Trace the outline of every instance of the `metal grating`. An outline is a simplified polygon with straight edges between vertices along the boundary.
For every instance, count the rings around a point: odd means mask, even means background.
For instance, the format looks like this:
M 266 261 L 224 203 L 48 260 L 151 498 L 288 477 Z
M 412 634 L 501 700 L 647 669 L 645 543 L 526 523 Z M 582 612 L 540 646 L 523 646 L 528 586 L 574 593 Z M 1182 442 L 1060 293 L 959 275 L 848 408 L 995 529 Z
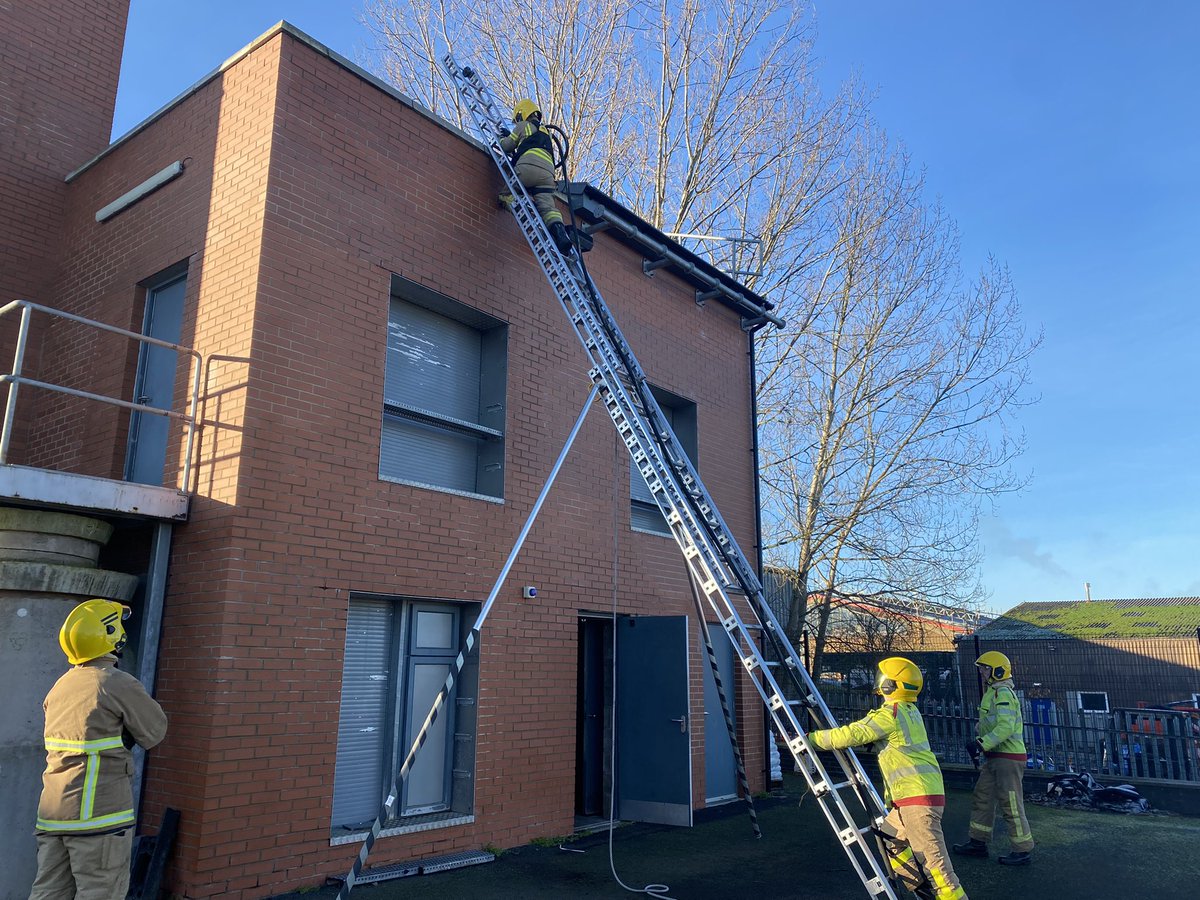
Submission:
M 445 855 L 417 861 L 393 864 L 363 870 L 355 880 L 356 884 L 379 882 L 401 878 L 444 871 L 491 862 L 496 859 L 494 854 L 484 851 L 466 851 L 458 853 Z
M 437 857 L 422 861 L 420 865 L 422 874 L 427 874 L 495 861 L 494 854 L 484 851 L 466 851 L 458 853 Z
M 412 876 L 419 875 L 421 870 L 418 864 L 410 863 L 401 863 L 368 869 L 363 871 L 356 880 L 358 884 L 377 882 Z

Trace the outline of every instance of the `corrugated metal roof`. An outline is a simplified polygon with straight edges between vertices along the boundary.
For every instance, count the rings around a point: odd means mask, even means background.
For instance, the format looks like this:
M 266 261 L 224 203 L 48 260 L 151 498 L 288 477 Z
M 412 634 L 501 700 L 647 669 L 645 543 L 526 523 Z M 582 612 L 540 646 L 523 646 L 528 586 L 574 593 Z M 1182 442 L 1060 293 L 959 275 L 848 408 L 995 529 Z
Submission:
M 1196 637 L 1200 624 L 1200 597 L 1128 599 L 1096 601 L 1032 602 L 1019 605 L 980 629 L 979 635 L 998 640 L 1093 638 L 1127 638 Z

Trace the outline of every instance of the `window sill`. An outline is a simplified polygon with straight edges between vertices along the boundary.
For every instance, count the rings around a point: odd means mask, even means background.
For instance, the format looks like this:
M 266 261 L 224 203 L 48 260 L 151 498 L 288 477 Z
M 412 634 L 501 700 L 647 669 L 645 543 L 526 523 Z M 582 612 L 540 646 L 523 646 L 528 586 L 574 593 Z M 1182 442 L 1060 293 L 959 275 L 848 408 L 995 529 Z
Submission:
M 631 531 L 636 533 L 656 536 L 672 540 L 674 539 L 674 535 L 670 532 L 657 531 L 646 528 L 639 527 L 635 525 L 630 525 Z
M 451 811 L 414 817 L 417 821 L 385 827 L 380 832 L 379 837 L 385 837 L 409 834 L 474 823 L 475 819 L 473 815 L 456 813 Z M 335 846 L 353 843 L 361 843 L 369 834 L 368 829 L 358 832 L 332 836 L 330 840 L 330 846 Z
M 479 500 L 500 505 L 505 503 L 503 497 L 499 497 L 454 489 L 446 487 L 404 479 L 388 475 L 380 474 L 379 479 L 384 482 L 404 485 L 421 489 Z

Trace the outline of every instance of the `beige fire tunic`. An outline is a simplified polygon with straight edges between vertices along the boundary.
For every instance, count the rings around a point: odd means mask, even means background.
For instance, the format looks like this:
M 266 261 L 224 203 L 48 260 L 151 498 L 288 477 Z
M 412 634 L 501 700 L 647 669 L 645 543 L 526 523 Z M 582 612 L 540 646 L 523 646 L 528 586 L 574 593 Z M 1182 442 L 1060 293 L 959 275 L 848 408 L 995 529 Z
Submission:
M 148 749 L 160 743 L 166 734 L 167 719 L 158 703 L 152 699 L 138 679 L 115 668 L 116 657 L 107 655 L 70 668 L 54 685 L 44 700 L 47 761 L 37 819 L 37 832 L 63 834 L 95 834 L 120 830 L 136 822 L 132 796 L 133 761 L 129 747 L 134 743 Z

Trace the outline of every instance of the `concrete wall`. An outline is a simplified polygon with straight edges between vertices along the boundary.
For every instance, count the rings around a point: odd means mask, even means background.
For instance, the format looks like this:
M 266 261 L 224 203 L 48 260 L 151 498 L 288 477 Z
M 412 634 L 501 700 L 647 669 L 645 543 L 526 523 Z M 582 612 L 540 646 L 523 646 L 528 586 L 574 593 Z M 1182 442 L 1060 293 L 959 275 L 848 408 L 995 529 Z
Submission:
M 0 681 L 9 700 L 0 722 L 0 783 L 5 784 L 5 802 L 0 805 L 0 832 L 8 836 L 0 847 L 0 900 L 24 900 L 36 872 L 36 847 L 33 834 L 42 774 L 46 761 L 43 739 L 44 718 L 41 701 L 54 683 L 69 667 L 56 639 L 64 619 L 77 603 L 97 597 L 126 601 L 133 595 L 136 578 L 95 567 L 101 546 L 108 541 L 113 528 L 105 522 L 80 516 L 0 506 L 0 619 L 4 624 L 3 650 L 0 654 Z

